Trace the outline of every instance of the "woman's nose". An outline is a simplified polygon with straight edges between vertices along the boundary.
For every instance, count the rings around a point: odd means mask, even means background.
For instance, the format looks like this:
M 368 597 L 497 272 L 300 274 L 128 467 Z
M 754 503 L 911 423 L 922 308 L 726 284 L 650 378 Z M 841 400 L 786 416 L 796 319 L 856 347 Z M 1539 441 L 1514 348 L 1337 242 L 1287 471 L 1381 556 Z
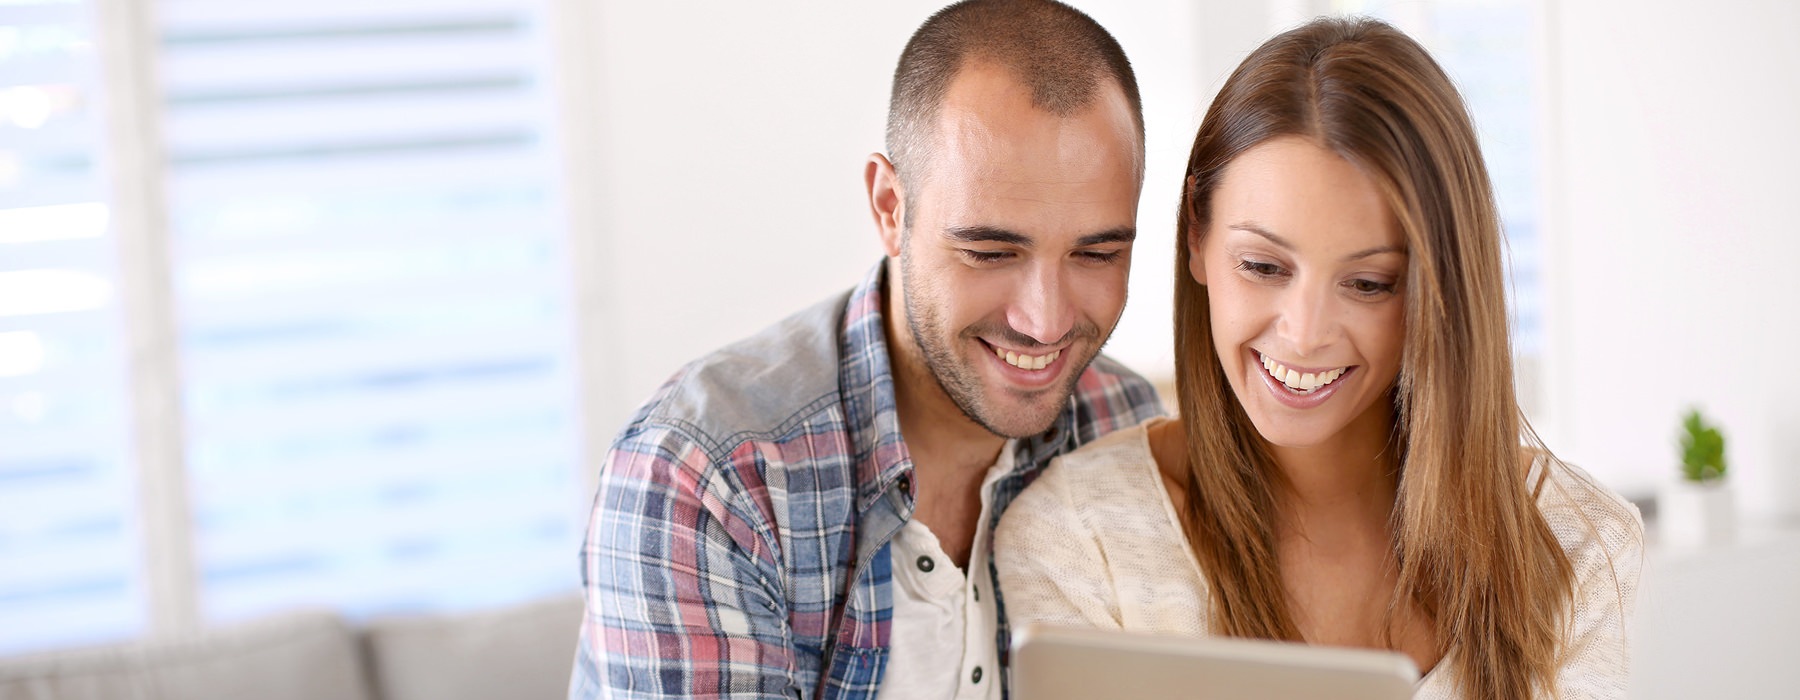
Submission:
M 1297 361 L 1311 356 L 1335 342 L 1341 320 L 1334 308 L 1331 290 L 1324 285 L 1293 285 L 1284 294 L 1275 330 Z

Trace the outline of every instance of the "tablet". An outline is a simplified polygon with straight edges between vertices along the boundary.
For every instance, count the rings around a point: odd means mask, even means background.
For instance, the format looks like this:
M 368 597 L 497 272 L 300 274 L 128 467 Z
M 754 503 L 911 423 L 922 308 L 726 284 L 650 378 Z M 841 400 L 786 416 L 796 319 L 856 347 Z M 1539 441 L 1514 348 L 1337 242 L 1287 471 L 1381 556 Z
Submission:
M 1313 646 L 1262 640 L 1172 637 L 1096 629 L 1077 629 L 1031 625 L 1014 632 L 1012 658 L 1012 697 L 1018 700 L 1092 700 L 1098 698 L 1185 698 L 1197 700 L 1234 700 L 1298 698 L 1332 698 L 1338 700 L 1409 700 L 1419 675 L 1410 658 L 1398 652 Z

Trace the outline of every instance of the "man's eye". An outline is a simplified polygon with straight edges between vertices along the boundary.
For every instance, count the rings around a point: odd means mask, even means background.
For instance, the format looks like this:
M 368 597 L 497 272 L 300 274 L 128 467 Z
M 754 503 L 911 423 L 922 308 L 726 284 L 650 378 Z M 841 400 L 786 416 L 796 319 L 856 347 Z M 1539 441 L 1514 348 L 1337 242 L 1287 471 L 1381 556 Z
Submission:
M 1112 263 L 1122 258 L 1122 251 L 1082 251 L 1077 254 L 1090 262 L 1101 263 Z
M 960 249 L 961 254 L 973 263 L 993 263 L 1002 261 L 1008 258 L 1012 254 L 1006 252 L 990 251 L 984 251 L 965 249 Z

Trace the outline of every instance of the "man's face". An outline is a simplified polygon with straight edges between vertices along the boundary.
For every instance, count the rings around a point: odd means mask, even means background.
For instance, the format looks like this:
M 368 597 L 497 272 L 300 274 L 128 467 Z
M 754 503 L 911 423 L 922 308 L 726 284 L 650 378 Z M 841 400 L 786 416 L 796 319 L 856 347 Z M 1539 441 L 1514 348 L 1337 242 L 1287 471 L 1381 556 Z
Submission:
M 1001 69 L 978 65 L 965 66 L 949 89 L 938 117 L 928 161 L 909 183 L 914 188 L 902 214 L 901 278 L 906 318 L 905 330 L 937 383 L 964 414 L 994 434 L 1025 438 L 1045 431 L 1065 406 L 1078 378 L 1112 332 L 1125 303 L 1140 181 L 1136 130 L 1123 92 L 1109 82 L 1095 101 L 1077 113 L 1062 117 L 1031 106 L 1028 90 Z

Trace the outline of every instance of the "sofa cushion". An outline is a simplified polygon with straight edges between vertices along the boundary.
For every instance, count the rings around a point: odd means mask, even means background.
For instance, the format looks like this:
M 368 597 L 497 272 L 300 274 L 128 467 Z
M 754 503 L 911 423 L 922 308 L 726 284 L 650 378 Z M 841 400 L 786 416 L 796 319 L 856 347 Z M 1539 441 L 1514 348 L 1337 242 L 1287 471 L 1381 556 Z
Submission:
M 0 659 L 0 700 L 235 700 L 248 697 L 260 700 L 372 700 L 354 632 L 337 616 L 324 612 L 286 615 L 208 632 L 186 640 L 150 641 Z
M 470 614 L 377 618 L 365 624 L 365 639 L 377 694 L 384 700 L 490 700 L 497 697 L 512 700 L 552 700 L 566 697 L 583 606 L 580 596 L 572 595 L 497 610 Z

